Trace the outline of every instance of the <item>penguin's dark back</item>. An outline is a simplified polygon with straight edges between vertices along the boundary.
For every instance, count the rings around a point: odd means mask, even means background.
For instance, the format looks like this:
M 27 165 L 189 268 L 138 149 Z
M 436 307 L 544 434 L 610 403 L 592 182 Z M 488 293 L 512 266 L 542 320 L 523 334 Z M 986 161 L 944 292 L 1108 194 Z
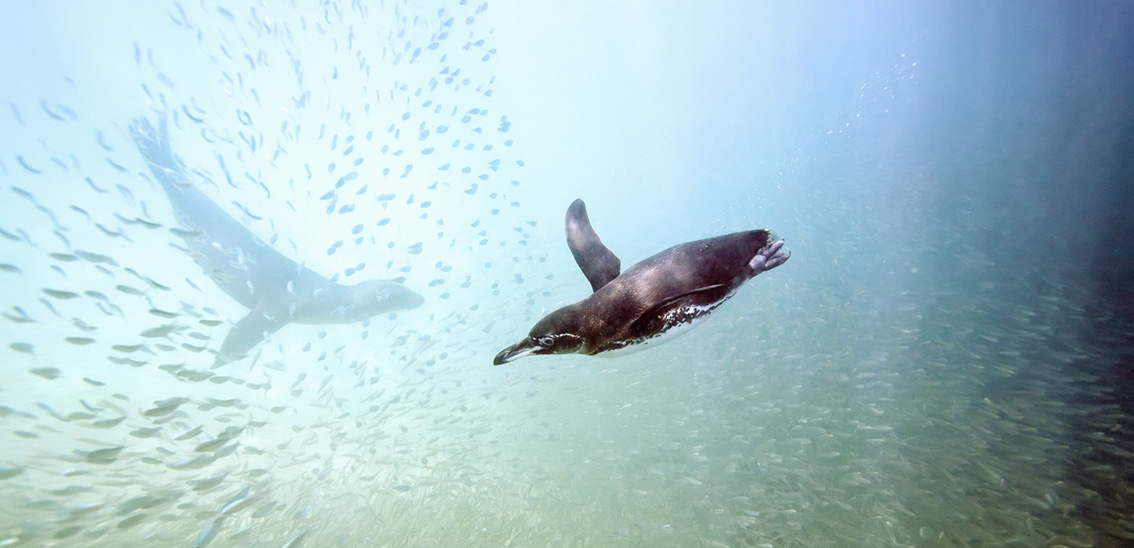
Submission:
M 577 305 L 582 313 L 582 331 L 590 333 L 605 333 L 631 322 L 648 310 L 692 291 L 712 286 L 720 286 L 705 294 L 710 300 L 731 294 L 738 286 L 750 278 L 753 272 L 747 263 L 771 240 L 768 230 L 752 230 L 684 243 L 666 249 L 632 266 L 611 282 Z
M 680 292 L 709 285 L 739 283 L 750 278 L 752 273 L 748 263 L 771 239 L 769 230 L 760 229 L 727 234 L 722 236 L 688 242 L 668 248 L 636 264 L 623 273 L 622 277 L 629 281 L 639 277 L 662 278 L 654 282 L 663 287 L 675 287 Z

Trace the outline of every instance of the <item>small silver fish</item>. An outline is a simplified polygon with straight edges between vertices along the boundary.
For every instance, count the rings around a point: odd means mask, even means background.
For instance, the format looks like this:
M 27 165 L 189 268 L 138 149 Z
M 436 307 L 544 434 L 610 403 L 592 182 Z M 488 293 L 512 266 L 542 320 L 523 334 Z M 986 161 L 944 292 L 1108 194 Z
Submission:
M 224 516 L 221 516 L 209 524 L 199 535 L 192 546 L 192 548 L 204 548 L 214 540 L 218 534 L 224 520 Z
M 198 425 L 190 429 L 189 429 L 174 437 L 174 441 L 182 441 L 194 437 L 200 433 L 203 429 L 203 425 Z
M 255 499 L 250 496 L 251 486 L 247 486 L 241 491 L 222 508 L 221 513 L 223 515 L 230 515 L 248 506 Z

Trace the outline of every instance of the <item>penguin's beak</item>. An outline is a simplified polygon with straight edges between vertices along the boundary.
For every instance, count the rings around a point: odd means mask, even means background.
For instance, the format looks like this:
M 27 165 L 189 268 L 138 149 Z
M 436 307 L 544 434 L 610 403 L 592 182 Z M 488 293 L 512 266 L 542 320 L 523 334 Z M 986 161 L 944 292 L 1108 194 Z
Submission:
M 500 365 L 514 361 L 524 357 L 542 348 L 537 345 L 533 345 L 529 339 L 525 339 L 503 350 L 496 355 L 493 361 L 493 365 Z

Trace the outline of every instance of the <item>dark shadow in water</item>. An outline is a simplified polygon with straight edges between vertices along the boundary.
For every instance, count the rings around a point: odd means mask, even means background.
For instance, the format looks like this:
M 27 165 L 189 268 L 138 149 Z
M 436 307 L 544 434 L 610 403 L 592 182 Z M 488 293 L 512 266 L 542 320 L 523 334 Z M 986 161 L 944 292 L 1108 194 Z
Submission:
M 1026 383 L 1044 387 L 1053 404 L 1066 404 L 1071 454 L 1063 480 L 1095 493 L 1076 506 L 1076 515 L 1097 532 L 1098 546 L 1131 546 L 1134 535 L 1134 425 L 1134 79 L 1134 3 L 1022 3 L 960 4 L 938 5 L 941 25 L 930 25 L 922 42 L 926 70 L 951 78 L 925 81 L 915 108 L 918 128 L 906 128 L 902 145 L 908 153 L 939 159 L 949 184 L 936 201 L 942 215 L 962 220 L 965 241 L 989 253 L 999 271 L 979 274 L 1000 286 L 1032 288 L 1040 296 L 1061 298 L 1077 309 L 1072 318 L 1047 318 L 1048 325 L 1079 330 L 1079 348 L 1060 348 L 1073 338 L 1062 332 L 1052 348 L 1083 356 L 1051 370 L 1052 357 L 1036 354 L 1033 370 L 987 383 L 991 394 L 1011 394 Z
M 1093 504 L 1080 506 L 1083 517 L 1098 528 L 1101 536 L 1099 547 L 1129 546 L 1134 538 L 1134 462 L 1130 455 L 1134 453 L 1134 123 L 1131 123 L 1114 147 L 1114 169 L 1098 192 L 1098 211 L 1094 212 L 1098 230 L 1095 250 L 1082 262 L 1091 292 L 1085 306 L 1088 320 L 1084 337 L 1098 353 L 1079 361 L 1072 367 L 1093 373 L 1098 380 L 1095 384 L 1080 387 L 1080 405 L 1094 412 L 1083 415 L 1074 433 L 1076 445 L 1083 449 L 1075 453 L 1069 475 L 1096 492 L 1100 498 Z

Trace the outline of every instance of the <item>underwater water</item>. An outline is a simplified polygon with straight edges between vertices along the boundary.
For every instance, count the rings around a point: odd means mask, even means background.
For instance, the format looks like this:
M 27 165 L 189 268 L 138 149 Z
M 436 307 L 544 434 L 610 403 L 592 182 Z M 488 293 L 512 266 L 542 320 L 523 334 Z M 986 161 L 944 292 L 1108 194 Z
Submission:
M 162 2 L 129 5 L 55 1 L 1 7 L 0 271 L 0 546 L 694 546 L 727 547 L 968 546 L 1129 546 L 1134 540 L 1133 375 L 1134 351 L 1134 8 L 1124 3 L 565 2 Z M 576 197 L 586 200 L 593 226 L 626 267 L 676 243 L 763 227 L 785 239 L 791 261 L 750 281 L 695 330 L 659 347 L 624 356 L 532 356 L 494 368 L 493 357 L 549 312 L 591 294 L 564 240 L 563 213 Z M 378 279 L 396 283 L 404 299 L 355 322 L 344 316 L 358 302 L 335 292 Z M 306 268 L 335 307 L 304 324 L 294 283 L 268 290 L 262 280 L 293 280 Z M 225 339 L 245 317 L 276 322 L 255 327 L 246 357 L 221 353 Z M 144 156 L 145 135 L 176 157 Z M 137 135 L 143 120 L 169 132 Z M 197 227 L 179 218 L 186 208 L 197 212 Z

